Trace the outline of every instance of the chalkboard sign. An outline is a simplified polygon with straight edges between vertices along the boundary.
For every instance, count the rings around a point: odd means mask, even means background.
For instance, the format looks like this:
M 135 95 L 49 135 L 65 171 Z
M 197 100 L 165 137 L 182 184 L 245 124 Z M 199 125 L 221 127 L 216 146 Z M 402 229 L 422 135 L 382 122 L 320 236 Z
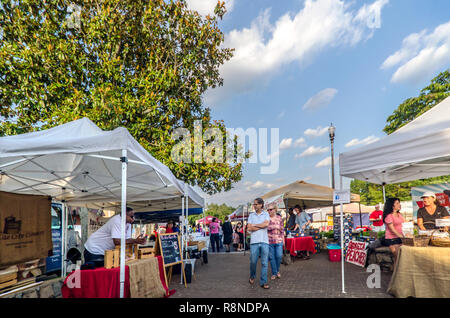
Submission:
M 173 265 L 178 263 L 182 263 L 181 253 L 180 246 L 179 238 L 178 234 L 174 233 L 170 233 L 168 234 L 160 234 L 159 237 L 160 249 L 163 260 L 164 266 L 168 266 Z

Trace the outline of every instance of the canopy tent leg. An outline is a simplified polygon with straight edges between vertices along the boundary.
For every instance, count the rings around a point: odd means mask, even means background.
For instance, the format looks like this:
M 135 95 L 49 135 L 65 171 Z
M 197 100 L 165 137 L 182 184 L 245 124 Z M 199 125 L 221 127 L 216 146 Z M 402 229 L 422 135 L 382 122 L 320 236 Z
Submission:
M 246 232 L 245 218 L 245 214 L 244 212 L 244 217 L 242 221 L 243 226 L 243 230 L 244 234 L 243 232 L 244 242 L 243 246 L 244 248 L 244 257 L 246 254 L 246 234 L 247 230 Z M 248 203 L 247 206 L 247 217 L 249 212 L 248 211 Z M 248 216 L 247 218 L 247 227 L 248 225 Z
M 180 219 L 184 219 L 185 213 L 185 198 L 186 197 L 182 196 L 182 208 L 181 210 L 182 214 L 182 218 Z M 183 229 L 181 224 L 181 235 L 182 233 L 181 242 L 182 256 L 184 252 L 184 248 L 183 241 L 184 243 L 183 236 L 184 234 Z M 180 284 L 183 284 L 183 275 L 180 275 Z
M 346 294 L 345 289 L 345 276 L 344 265 L 345 261 L 344 256 L 344 244 L 343 225 L 343 205 L 341 202 L 340 207 L 340 225 L 341 249 L 341 258 L 342 286 L 342 293 Z M 340 176 L 340 190 L 342 191 L 343 186 L 342 185 L 342 176 Z
M 359 206 L 359 210 L 360 220 L 360 226 L 363 227 L 362 222 L 362 217 L 361 206 L 360 202 L 358 202 Z
M 63 202 L 61 213 L 61 264 L 61 276 L 64 277 L 66 276 L 66 269 L 65 262 L 67 236 L 66 234 L 67 232 L 66 222 L 67 214 L 66 206 Z
M 385 188 L 385 183 L 382 184 L 383 194 L 383 202 L 385 205 L 386 201 Z
M 185 217 L 183 221 L 184 223 L 186 219 L 187 221 L 188 213 L 188 200 L 189 198 L 187 194 L 186 196 L 185 205 L 186 203 Z M 185 249 L 187 250 L 187 240 L 185 236 Z M 186 236 L 186 233 L 187 229 L 184 229 L 184 231 L 184 232 Z M 183 227 L 184 228 L 184 225 L 182 225 Z
M 122 176 L 121 209 L 121 237 L 120 260 L 120 298 L 124 298 L 125 276 L 125 252 L 126 240 L 125 242 L 126 234 L 126 209 L 127 197 L 126 199 L 127 191 L 127 151 L 125 148 L 122 152 L 121 163 L 122 161 Z

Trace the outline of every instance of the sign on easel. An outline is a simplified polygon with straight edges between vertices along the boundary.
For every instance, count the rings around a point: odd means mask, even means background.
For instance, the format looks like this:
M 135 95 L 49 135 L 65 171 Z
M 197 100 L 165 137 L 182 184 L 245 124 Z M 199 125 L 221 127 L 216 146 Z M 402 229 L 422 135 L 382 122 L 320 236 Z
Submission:
M 157 245 L 158 247 L 155 251 L 157 255 L 161 255 L 162 257 L 164 269 L 165 274 L 166 286 L 168 286 L 168 281 L 166 275 L 165 268 L 170 267 L 169 277 L 169 281 L 170 281 L 172 270 L 172 266 L 177 264 L 181 264 L 185 287 L 187 287 L 186 282 L 183 259 L 181 251 L 181 247 L 179 235 L 176 233 L 170 233 L 166 234 L 158 234 L 158 240 Z

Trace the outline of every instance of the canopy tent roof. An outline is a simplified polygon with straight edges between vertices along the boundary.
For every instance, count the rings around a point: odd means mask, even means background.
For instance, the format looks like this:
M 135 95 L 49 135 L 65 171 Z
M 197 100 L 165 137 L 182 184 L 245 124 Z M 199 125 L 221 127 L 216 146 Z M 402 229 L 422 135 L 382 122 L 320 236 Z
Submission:
M 170 221 L 174 221 L 178 222 L 179 218 L 182 214 L 182 209 L 174 209 L 172 210 L 155 211 L 149 212 L 137 212 L 133 215 L 135 215 L 135 221 L 138 225 L 142 221 L 143 224 L 150 223 L 158 223 Z M 197 215 L 203 213 L 203 208 L 188 208 L 188 215 Z
M 188 194 L 191 198 L 193 205 L 204 206 L 203 199 L 189 186 L 178 180 L 167 167 L 152 156 L 135 140 L 125 128 L 120 127 L 110 131 L 103 131 L 86 117 L 51 129 L 0 138 L 0 191 L 27 194 L 49 195 L 56 200 L 64 201 L 73 206 L 85 206 L 95 208 L 120 208 L 121 194 L 122 150 L 126 150 L 128 162 L 127 191 L 127 202 L 138 202 L 130 205 L 139 208 L 145 203 L 171 198 L 177 198 L 178 203 L 177 207 L 181 206 L 181 195 Z M 162 208 L 154 206 L 159 210 Z
M 207 225 L 211 223 L 214 217 L 215 216 L 206 216 L 206 217 L 196 220 L 196 224 L 201 224 L 205 223 Z M 222 223 L 222 222 L 218 217 L 217 219 L 218 223 Z M 205 221 L 206 219 L 206 223 Z
M 278 196 L 283 195 L 284 204 L 287 208 L 292 207 L 298 204 L 304 209 L 308 209 L 333 205 L 333 189 L 329 187 L 313 184 L 302 181 L 297 181 L 281 187 L 262 196 L 263 200 L 269 200 Z M 359 195 L 351 194 L 351 202 L 359 202 Z
M 229 215 L 228 216 L 230 220 L 231 221 L 233 222 L 239 220 L 247 219 L 250 212 L 249 212 L 247 207 L 244 205 L 240 205 L 238 208 Z
M 351 203 L 347 204 L 343 204 L 343 213 L 359 214 L 360 210 L 359 209 L 359 204 L 357 203 Z M 361 209 L 361 213 L 370 213 L 374 211 L 375 210 L 375 206 L 367 206 L 362 204 L 360 205 Z M 332 214 L 333 212 L 332 206 L 328 207 L 325 207 L 321 208 L 323 214 Z
M 390 184 L 445 175 L 450 175 L 450 96 L 443 101 L 412 121 L 391 134 L 378 141 L 345 153 L 341 153 L 339 157 L 340 175 L 379 184 Z

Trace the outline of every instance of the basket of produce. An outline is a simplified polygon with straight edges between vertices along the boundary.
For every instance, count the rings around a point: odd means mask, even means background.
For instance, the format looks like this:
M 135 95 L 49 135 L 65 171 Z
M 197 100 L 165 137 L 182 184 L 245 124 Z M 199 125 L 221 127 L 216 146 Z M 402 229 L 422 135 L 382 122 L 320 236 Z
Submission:
M 433 232 L 433 233 L 431 236 L 430 242 L 432 246 L 441 247 L 450 247 L 450 235 L 446 232 L 441 233 L 437 232 Z
M 403 245 L 418 247 L 424 247 L 428 246 L 430 241 L 430 237 L 428 236 L 415 236 L 413 237 L 408 237 L 402 238 L 402 241 Z

